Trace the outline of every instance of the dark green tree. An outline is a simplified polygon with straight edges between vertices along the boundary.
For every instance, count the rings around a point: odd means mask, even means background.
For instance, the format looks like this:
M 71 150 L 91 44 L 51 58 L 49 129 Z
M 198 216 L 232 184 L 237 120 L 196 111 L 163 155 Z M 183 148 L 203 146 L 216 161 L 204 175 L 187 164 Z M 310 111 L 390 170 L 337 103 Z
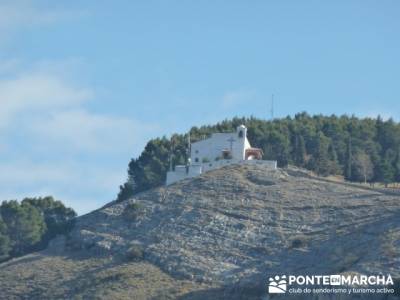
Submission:
M 10 240 L 7 233 L 7 227 L 0 215 L 0 262 L 8 258 L 10 250 L 11 250 L 11 245 Z
M 46 246 L 48 242 L 58 234 L 65 234 L 69 232 L 72 228 L 75 220 L 76 214 L 74 210 L 65 206 L 61 201 L 57 200 L 50 196 L 40 198 L 26 198 L 22 200 L 21 205 L 28 204 L 36 208 L 40 212 L 44 219 L 46 225 L 47 231 L 42 235 L 41 242 L 42 246 Z
M 352 180 L 352 165 L 353 161 L 352 154 L 352 141 L 351 137 L 349 137 L 347 143 L 346 153 L 345 168 L 345 179 L 348 180 Z
M 300 167 L 304 167 L 306 165 L 307 159 L 307 155 L 305 143 L 303 136 L 299 135 L 296 135 L 295 138 L 294 155 L 293 153 L 294 159 L 295 166 L 296 165 Z
M 16 256 L 26 253 L 34 249 L 41 240 L 42 236 L 46 231 L 46 225 L 40 211 L 28 203 L 20 204 L 16 201 L 4 201 L 0 208 L 1 215 L 7 226 L 7 233 L 10 240 L 12 248 L 11 255 Z
M 30 252 L 42 249 L 48 244 L 49 240 L 53 238 L 58 234 L 65 234 L 69 232 L 74 224 L 76 213 L 70 208 L 65 207 L 61 201 L 56 200 L 52 197 L 26 198 L 20 203 L 14 200 L 10 201 L 3 201 L 0 206 L 0 260 L 9 257 L 19 256 Z
M 395 171 L 393 167 L 387 158 L 383 158 L 374 170 L 375 174 L 374 180 L 378 182 L 384 183 L 386 187 L 389 183 L 394 182 Z
M 282 134 L 275 130 L 270 133 L 264 150 L 265 155 L 268 159 L 272 159 L 277 160 L 279 167 L 286 167 L 289 162 L 289 142 L 288 137 Z
M 342 174 L 341 166 L 340 165 L 338 161 L 337 153 L 334 146 L 332 142 L 330 142 L 328 149 L 328 155 L 329 163 L 327 173 L 330 174 L 337 175 Z
M 394 180 L 398 183 L 400 182 L 400 148 L 399 150 L 398 148 L 397 153 L 394 165 L 395 172 L 395 176 Z
M 355 169 L 353 156 L 357 153 L 364 153 L 369 156 L 374 170 L 372 180 L 386 182 L 397 178 L 396 156 L 400 145 L 400 124 L 390 120 L 385 121 L 381 118 L 375 119 L 368 118 L 360 119 L 354 116 L 325 116 L 319 115 L 311 116 L 304 112 L 296 114 L 294 118 L 288 117 L 271 121 L 252 118 L 235 118 L 212 125 L 190 128 L 190 135 L 192 143 L 207 137 L 216 132 L 232 132 L 239 124 L 245 124 L 248 129 L 248 138 L 252 146 L 261 148 L 264 153 L 263 159 L 270 159 L 277 160 L 280 167 L 284 167 L 291 164 L 317 171 L 320 174 L 343 174 L 347 180 L 360 180 L 359 174 L 354 173 Z M 179 164 L 185 164 L 187 157 L 187 134 L 177 134 L 169 138 L 159 138 L 149 141 L 140 156 L 131 160 L 128 169 L 128 179 L 120 188 L 118 200 L 127 199 L 136 193 L 164 184 L 167 170 L 172 156 L 172 167 Z M 329 143 L 326 151 L 326 146 L 320 137 L 321 132 Z
M 324 136 L 323 132 L 319 132 L 317 136 L 315 137 L 314 148 L 312 152 L 312 157 L 309 163 L 309 168 L 316 172 L 319 175 L 325 176 L 329 174 L 330 163 L 328 154 L 328 150 L 330 142 L 328 138 Z

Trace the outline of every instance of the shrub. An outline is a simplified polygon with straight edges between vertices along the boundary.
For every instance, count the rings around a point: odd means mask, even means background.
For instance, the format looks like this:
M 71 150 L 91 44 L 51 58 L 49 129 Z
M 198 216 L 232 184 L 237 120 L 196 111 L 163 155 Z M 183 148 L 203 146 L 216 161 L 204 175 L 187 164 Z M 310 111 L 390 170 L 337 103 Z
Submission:
M 297 236 L 293 238 L 291 242 L 291 248 L 302 248 L 306 246 L 308 242 L 308 240 L 306 236 Z
M 135 221 L 144 213 L 144 209 L 143 205 L 137 202 L 132 202 L 134 203 L 129 203 L 125 208 L 123 214 L 124 218 L 129 221 Z
M 143 259 L 144 257 L 144 250 L 141 244 L 134 244 L 127 250 L 126 255 L 127 259 L 133 261 L 138 261 Z

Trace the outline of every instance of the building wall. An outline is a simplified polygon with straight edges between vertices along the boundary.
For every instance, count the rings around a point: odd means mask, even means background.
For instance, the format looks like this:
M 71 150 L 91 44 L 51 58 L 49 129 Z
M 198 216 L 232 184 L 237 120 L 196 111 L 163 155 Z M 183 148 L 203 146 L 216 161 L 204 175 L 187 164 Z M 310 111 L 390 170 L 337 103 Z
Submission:
M 221 160 L 211 162 L 209 163 L 203 163 L 202 166 L 202 172 L 205 172 L 222 167 L 228 165 L 235 163 L 238 163 L 242 160 L 234 159 L 219 159 Z
M 176 166 L 174 171 L 168 171 L 167 174 L 166 181 L 166 185 L 168 185 L 186 178 L 190 178 L 195 177 L 199 175 L 203 172 L 202 169 L 202 165 L 192 165 L 188 167 L 184 166 Z
M 167 176 L 166 185 L 169 185 L 173 183 L 184 179 L 189 178 L 195 177 L 203 173 L 229 165 L 236 163 L 240 163 L 244 164 L 253 165 L 257 164 L 266 166 L 269 169 L 277 169 L 277 161 L 253 160 L 236 160 L 233 159 L 229 160 L 220 160 L 216 162 L 213 162 L 211 166 L 207 163 L 200 164 L 190 165 L 186 174 L 186 166 L 176 166 L 175 171 L 171 171 L 167 172 Z
M 170 184 L 183 179 L 197 176 L 205 172 L 228 165 L 236 163 L 261 164 L 267 165 L 269 168 L 276 169 L 277 161 L 245 160 L 245 150 L 252 147 L 251 146 L 247 138 L 247 128 L 242 125 L 237 128 L 236 132 L 230 133 L 214 133 L 210 138 L 196 142 L 191 145 L 191 161 L 189 166 L 176 166 L 174 171 L 167 172 L 166 186 Z M 222 159 L 222 150 L 231 150 L 231 139 L 233 140 L 232 145 L 232 159 Z
M 245 150 L 251 147 L 247 139 L 247 129 L 243 126 L 244 127 L 239 126 L 235 132 L 231 133 L 214 133 L 210 138 L 200 141 L 196 142 L 191 145 L 191 163 L 203 163 L 204 159 L 211 163 L 215 162 L 217 158 L 221 158 L 223 150 L 232 150 L 232 159 L 240 160 L 244 160 L 245 156 Z M 239 135 L 240 130 L 242 133 L 241 138 Z
M 246 160 L 242 162 L 242 163 L 250 165 L 263 165 L 265 166 L 269 169 L 277 169 L 277 161 L 261 160 Z

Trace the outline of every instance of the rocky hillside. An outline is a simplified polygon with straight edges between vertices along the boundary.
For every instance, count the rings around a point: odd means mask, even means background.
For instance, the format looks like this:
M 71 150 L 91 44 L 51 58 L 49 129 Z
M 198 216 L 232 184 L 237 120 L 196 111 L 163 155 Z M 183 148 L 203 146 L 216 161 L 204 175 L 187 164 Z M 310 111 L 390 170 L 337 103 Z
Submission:
M 394 192 L 381 191 L 334 182 L 314 177 L 299 169 L 269 170 L 262 165 L 234 165 L 210 172 L 199 177 L 138 194 L 134 198 L 118 203 L 113 203 L 79 218 L 70 238 L 57 238 L 46 251 L 0 265 L 0 291 L 6 291 L 6 299 L 19 299 L 25 294 L 27 299 L 59 298 L 108 299 L 161 299 L 250 298 L 259 299 L 266 296 L 266 285 L 268 276 L 278 274 L 337 274 L 347 272 L 366 274 L 390 273 L 394 278 L 400 278 L 400 196 Z

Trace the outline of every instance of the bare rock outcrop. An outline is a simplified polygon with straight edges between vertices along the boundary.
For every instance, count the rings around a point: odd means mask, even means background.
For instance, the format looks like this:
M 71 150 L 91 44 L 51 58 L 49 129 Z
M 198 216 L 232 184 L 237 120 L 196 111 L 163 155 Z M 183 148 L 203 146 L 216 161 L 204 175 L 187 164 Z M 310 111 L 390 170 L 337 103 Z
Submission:
M 349 271 L 364 274 L 378 274 L 383 270 L 400 279 L 400 196 L 392 193 L 359 187 L 317 178 L 302 170 L 292 168 L 285 170 L 270 170 L 261 165 L 234 165 L 210 172 L 198 177 L 138 194 L 133 198 L 120 203 L 113 203 L 78 219 L 75 228 L 66 243 L 68 249 L 82 249 L 97 255 L 125 256 L 133 243 L 140 244 L 145 260 L 159 267 L 170 275 L 195 281 L 233 287 L 249 288 L 253 291 L 264 291 L 268 276 L 276 274 L 338 274 Z M 130 218 L 126 217 L 127 206 L 139 210 Z

